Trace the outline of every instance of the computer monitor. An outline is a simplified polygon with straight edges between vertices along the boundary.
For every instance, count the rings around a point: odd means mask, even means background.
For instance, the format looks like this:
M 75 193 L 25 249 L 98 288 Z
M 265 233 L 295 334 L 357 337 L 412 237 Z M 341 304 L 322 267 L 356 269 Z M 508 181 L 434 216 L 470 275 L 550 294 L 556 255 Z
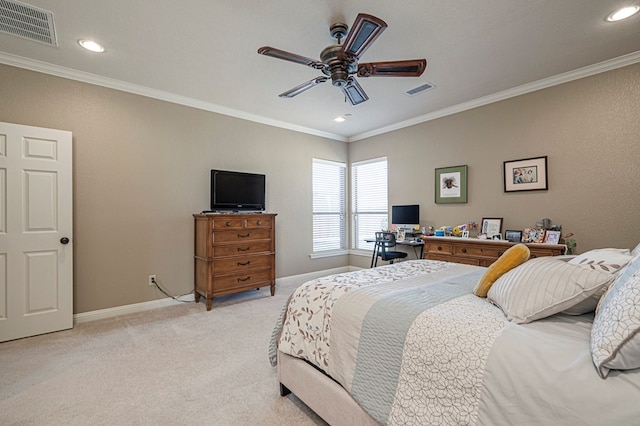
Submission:
M 420 220 L 419 205 L 396 205 L 392 207 L 392 219 L 391 223 L 400 229 L 414 229 L 415 227 L 419 227 Z

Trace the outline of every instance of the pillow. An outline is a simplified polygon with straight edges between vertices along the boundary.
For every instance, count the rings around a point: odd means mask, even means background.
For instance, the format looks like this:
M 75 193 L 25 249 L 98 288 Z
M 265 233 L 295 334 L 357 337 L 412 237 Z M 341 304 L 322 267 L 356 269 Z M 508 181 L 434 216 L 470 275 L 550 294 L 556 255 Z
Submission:
M 582 266 L 587 268 L 596 269 L 611 273 L 616 273 L 630 261 L 633 256 L 628 249 L 604 248 L 606 249 L 600 249 L 590 250 L 568 261 L 571 263 Z
M 601 378 L 606 378 L 610 370 L 622 370 L 640 368 L 640 260 L 635 260 L 634 272 L 629 275 L 619 277 L 604 297 L 594 320 L 591 332 L 591 352 L 593 361 Z
M 635 256 L 640 255 L 640 242 L 633 250 L 632 248 L 631 254 Z
M 482 297 L 486 297 L 489 290 L 496 280 L 505 273 L 525 262 L 530 258 L 530 250 L 525 244 L 516 244 L 504 252 L 494 263 L 490 265 L 474 288 L 473 293 L 477 296 Z
M 603 291 L 617 277 L 613 274 L 576 265 L 551 257 L 541 257 L 529 261 L 511 270 L 498 279 L 490 289 L 488 293 L 488 299 L 501 308 L 509 320 L 516 323 L 526 323 L 552 315 L 574 306 L 596 293 Z

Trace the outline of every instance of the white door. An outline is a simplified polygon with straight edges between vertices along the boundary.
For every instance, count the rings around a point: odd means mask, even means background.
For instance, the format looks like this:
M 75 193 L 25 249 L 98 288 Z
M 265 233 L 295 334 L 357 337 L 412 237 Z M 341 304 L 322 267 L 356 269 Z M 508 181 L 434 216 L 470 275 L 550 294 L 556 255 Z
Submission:
M 72 244 L 72 134 L 67 131 L 39 128 L 0 122 L 0 342 L 69 328 L 73 327 Z

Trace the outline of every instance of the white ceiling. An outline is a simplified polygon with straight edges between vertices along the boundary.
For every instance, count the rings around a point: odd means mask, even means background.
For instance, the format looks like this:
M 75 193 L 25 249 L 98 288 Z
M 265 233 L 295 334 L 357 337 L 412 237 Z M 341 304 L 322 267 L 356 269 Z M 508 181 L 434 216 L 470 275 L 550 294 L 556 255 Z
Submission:
M 379 1 L 361 0 L 107 0 L 27 0 L 23 2 L 53 12 L 59 47 L 53 47 L 0 32 L 0 62 L 126 90 L 247 119 L 346 141 L 354 140 L 593 73 L 640 61 L 640 14 L 615 24 L 604 20 L 614 9 L 631 4 L 640 4 L 640 0 L 418 0 Z M 317 60 L 322 49 L 333 43 L 328 28 L 334 22 L 352 23 L 359 12 L 371 14 L 385 20 L 389 26 L 362 57 L 361 62 L 427 58 L 428 68 L 420 78 L 381 77 L 358 80 L 371 100 L 354 107 L 346 102 L 341 91 L 327 82 L 288 100 L 277 95 L 321 74 L 312 68 L 256 54 L 259 47 L 268 45 Z M 93 38 L 105 45 L 107 51 L 101 55 L 82 50 L 76 42 L 82 38 Z M 404 92 L 429 81 L 436 88 L 410 98 Z M 349 120 L 336 124 L 334 117 L 351 113 Z

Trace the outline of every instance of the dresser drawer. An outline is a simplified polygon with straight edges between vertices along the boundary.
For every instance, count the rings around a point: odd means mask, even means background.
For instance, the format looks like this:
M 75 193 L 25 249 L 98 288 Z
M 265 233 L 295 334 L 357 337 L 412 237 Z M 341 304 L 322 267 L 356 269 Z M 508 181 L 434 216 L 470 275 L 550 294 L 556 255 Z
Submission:
M 245 226 L 245 220 L 239 217 L 235 218 L 223 217 L 217 217 L 212 220 L 213 228 L 216 232 L 223 229 L 243 229 Z
M 237 274 L 221 277 L 217 277 L 213 282 L 213 286 L 214 292 L 219 294 L 231 290 L 239 288 L 250 288 L 254 287 L 257 288 L 265 285 L 271 282 L 271 270 L 265 269 L 266 270 L 250 271 L 243 274 Z
M 461 256 L 486 257 L 495 259 L 502 255 L 509 247 L 502 248 L 500 247 L 489 247 L 467 246 L 460 246 L 454 244 L 453 249 L 453 254 Z
M 271 220 L 265 217 L 265 218 L 259 217 L 261 218 L 251 218 L 247 219 L 246 223 L 246 227 L 249 228 L 257 228 L 261 227 L 266 228 L 271 228 Z
M 452 254 L 452 244 L 448 243 L 434 242 L 427 242 L 425 245 L 425 250 L 429 253 L 433 253 Z
M 271 251 L 271 242 L 263 240 L 255 241 L 249 240 L 244 243 L 238 244 L 217 245 L 213 246 L 213 257 L 243 256 L 244 255 Z
M 271 230 L 267 228 L 256 228 L 252 229 L 243 229 L 231 231 L 219 231 L 214 233 L 213 238 L 213 243 L 230 242 L 239 242 L 263 239 L 270 239 L 271 234 Z
M 443 261 L 470 265 L 479 266 L 480 264 L 480 260 L 472 258 L 458 257 L 445 254 L 432 253 L 428 253 L 424 255 L 424 259 Z
M 259 268 L 271 268 L 273 256 L 270 254 L 262 255 L 238 257 L 219 259 L 214 259 L 214 275 L 216 276 L 223 274 L 234 273 Z

